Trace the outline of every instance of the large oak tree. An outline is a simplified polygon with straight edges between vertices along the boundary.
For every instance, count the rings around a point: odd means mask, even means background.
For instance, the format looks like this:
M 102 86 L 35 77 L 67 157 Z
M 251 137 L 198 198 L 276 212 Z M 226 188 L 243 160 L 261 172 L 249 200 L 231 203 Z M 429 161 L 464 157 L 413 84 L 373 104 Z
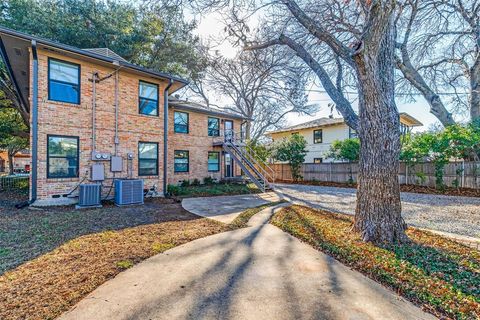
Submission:
M 354 229 L 359 232 L 364 240 L 379 243 L 401 242 L 407 239 L 404 231 L 406 226 L 402 217 L 398 178 L 398 170 L 400 146 L 399 116 L 395 103 L 394 59 L 395 49 L 395 17 L 397 6 L 397 0 L 385 0 L 343 1 L 339 0 L 306 1 L 283 0 L 272 4 L 263 25 L 264 36 L 247 45 L 247 50 L 260 50 L 274 46 L 282 46 L 291 50 L 313 71 L 349 126 L 357 130 L 361 143 L 356 211 Z M 344 86 L 345 74 L 350 74 L 358 92 L 358 116 L 354 111 L 352 103 L 344 94 Z M 236 34 L 242 34 L 241 20 L 237 19 L 240 24 L 235 29 Z

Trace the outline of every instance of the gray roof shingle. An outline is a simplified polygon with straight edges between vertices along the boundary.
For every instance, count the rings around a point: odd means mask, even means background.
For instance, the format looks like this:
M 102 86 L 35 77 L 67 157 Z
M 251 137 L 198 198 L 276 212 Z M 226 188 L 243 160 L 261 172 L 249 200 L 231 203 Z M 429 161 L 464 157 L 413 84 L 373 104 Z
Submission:
M 267 134 L 285 132 L 312 128 L 341 124 L 345 123 L 344 119 L 342 118 L 332 118 L 325 117 L 313 120 L 303 123 L 299 124 L 273 131 L 267 132 Z
M 128 62 L 128 61 L 108 48 L 88 48 L 82 50 L 88 51 L 93 53 L 111 58 L 115 60 L 124 61 L 124 62 Z
M 209 107 L 200 103 L 192 101 L 182 100 L 173 97 L 169 97 L 169 105 L 174 108 L 179 109 L 202 112 L 213 115 L 241 119 L 247 119 L 247 118 L 239 114 L 234 113 L 225 111 L 220 109 Z

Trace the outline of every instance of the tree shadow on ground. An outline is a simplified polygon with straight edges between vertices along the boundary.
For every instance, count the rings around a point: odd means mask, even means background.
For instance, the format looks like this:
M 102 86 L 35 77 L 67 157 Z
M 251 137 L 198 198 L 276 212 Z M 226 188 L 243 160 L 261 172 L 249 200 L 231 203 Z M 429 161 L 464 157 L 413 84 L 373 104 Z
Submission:
M 212 245 L 207 245 L 194 251 L 175 256 L 175 260 L 195 257 L 202 259 L 204 252 L 219 249 L 224 251 L 221 257 L 199 276 L 186 282 L 178 289 L 170 291 L 168 295 L 156 296 L 146 303 L 142 308 L 129 315 L 130 318 L 147 318 L 153 316 L 157 310 L 173 307 L 177 302 L 180 295 L 186 302 L 184 314 L 186 319 L 200 319 L 209 318 L 226 319 L 239 317 L 238 295 L 241 290 L 252 290 L 251 303 L 259 308 L 263 308 L 262 301 L 256 301 L 254 293 L 261 285 L 261 275 L 256 283 L 249 283 L 247 279 L 251 279 L 253 273 L 260 271 L 255 269 L 256 257 L 255 246 L 257 241 L 269 241 L 261 235 L 266 227 L 272 228 L 268 223 L 259 226 L 228 232 L 233 236 L 227 241 L 216 242 Z M 288 314 L 287 318 L 296 319 L 302 319 L 307 317 L 302 308 L 302 296 L 297 290 L 294 279 L 290 276 L 291 271 L 291 256 L 293 252 L 293 238 L 290 238 L 285 249 L 275 258 L 275 270 L 280 274 L 285 275 L 278 279 L 278 289 L 275 293 L 281 296 L 275 303 L 281 305 L 287 305 L 284 309 Z M 331 319 L 330 307 L 326 301 L 318 301 L 313 309 L 307 310 L 312 318 Z M 334 269 L 327 271 L 332 274 L 330 278 L 334 286 L 337 281 Z M 334 291 L 341 292 L 341 287 Z M 284 314 L 279 318 L 285 318 Z M 248 289 L 245 286 L 252 286 Z
M 25 208 L 20 210 L 14 209 L 0 210 L 0 274 L 25 262 L 48 252 L 68 241 L 84 235 L 113 230 L 119 230 L 144 225 L 174 221 L 185 221 L 202 218 L 190 213 L 182 208 L 180 203 L 167 199 L 147 199 L 144 205 L 119 207 L 107 203 L 102 208 L 77 210 L 72 206 L 38 208 L 40 209 Z

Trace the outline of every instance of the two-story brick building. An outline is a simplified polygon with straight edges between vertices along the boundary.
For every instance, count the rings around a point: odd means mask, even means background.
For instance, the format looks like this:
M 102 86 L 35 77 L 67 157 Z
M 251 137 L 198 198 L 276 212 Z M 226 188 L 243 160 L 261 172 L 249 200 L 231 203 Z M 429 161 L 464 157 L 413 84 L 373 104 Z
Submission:
M 160 193 L 166 192 L 167 183 L 177 183 L 183 180 L 203 179 L 208 176 L 217 179 L 241 174 L 230 155 L 215 140 L 226 132 L 240 131 L 245 118 L 190 102 L 172 99 L 170 104 L 168 97 L 186 85 L 187 81 L 178 77 L 146 69 L 130 63 L 108 49 L 80 49 L 0 27 L 1 52 L 20 100 L 30 109 L 31 139 L 31 201 L 38 204 L 71 203 L 76 200 L 73 196 L 79 184 L 93 181 L 103 183 L 103 194 L 111 192 L 114 179 L 127 178 L 142 178 L 146 188 L 156 187 Z

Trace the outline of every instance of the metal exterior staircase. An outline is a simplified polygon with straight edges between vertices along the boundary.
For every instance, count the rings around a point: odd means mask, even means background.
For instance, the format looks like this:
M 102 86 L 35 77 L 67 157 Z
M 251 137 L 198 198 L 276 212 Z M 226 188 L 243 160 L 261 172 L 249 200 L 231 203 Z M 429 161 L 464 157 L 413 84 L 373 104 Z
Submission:
M 268 166 L 268 164 L 258 159 L 253 149 L 244 142 L 242 135 L 229 130 L 228 130 L 219 138 L 223 139 L 215 144 L 221 144 L 224 150 L 230 154 L 234 160 L 241 168 L 244 173 L 262 192 L 273 189 L 271 183 L 273 183 L 275 179 L 274 171 Z

